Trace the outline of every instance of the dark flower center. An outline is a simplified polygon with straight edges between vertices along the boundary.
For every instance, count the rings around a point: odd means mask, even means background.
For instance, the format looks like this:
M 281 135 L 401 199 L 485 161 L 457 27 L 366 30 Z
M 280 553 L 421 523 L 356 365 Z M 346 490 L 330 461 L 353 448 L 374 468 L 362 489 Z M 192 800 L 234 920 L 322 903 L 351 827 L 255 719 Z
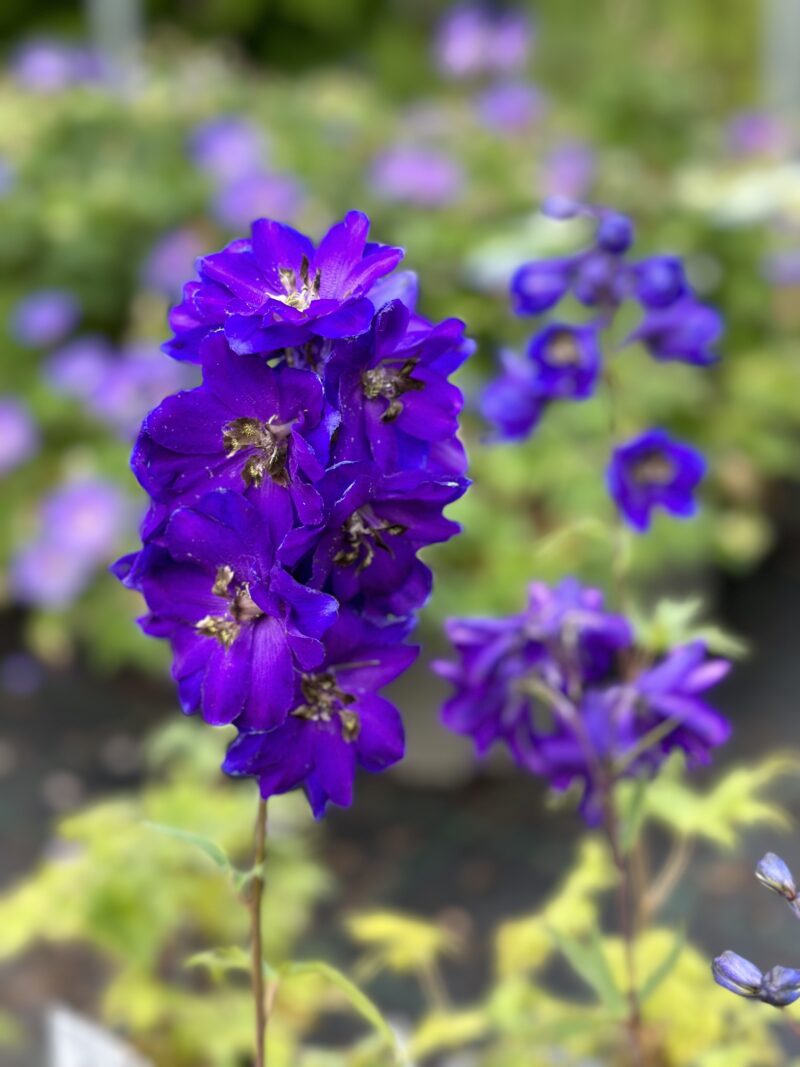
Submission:
M 295 270 L 288 268 L 280 268 L 279 273 L 281 283 L 284 289 L 284 295 L 278 295 L 274 297 L 289 306 L 302 311 L 307 310 L 311 303 L 319 298 L 321 281 L 321 271 L 318 269 L 312 281 L 309 276 L 310 265 L 307 256 L 303 256 L 300 269 L 300 286 Z
M 669 486 L 675 478 L 675 466 L 669 457 L 659 450 L 654 450 L 644 454 L 634 462 L 631 469 L 633 480 L 640 485 Z
M 294 710 L 291 715 L 310 721 L 330 723 L 338 717 L 344 741 L 353 743 L 360 734 L 361 724 L 359 716 L 348 707 L 356 701 L 353 695 L 343 692 L 337 683 L 334 675 L 329 673 L 304 674 L 301 679 L 301 689 L 305 703 Z
M 239 634 L 243 624 L 257 619 L 263 615 L 262 611 L 252 599 L 247 582 L 233 586 L 234 572 L 230 566 L 224 565 L 218 568 L 212 588 L 212 594 L 227 601 L 227 609 L 224 613 L 205 616 L 195 624 L 195 630 L 201 635 L 215 638 L 227 650 L 232 646 Z
M 291 423 L 278 423 L 277 416 L 271 416 L 267 423 L 252 417 L 237 418 L 223 427 L 223 445 L 228 459 L 243 451 L 250 451 L 242 469 L 242 477 L 247 486 L 261 486 L 265 476 L 269 476 L 278 485 L 287 486 L 289 481 L 287 469 L 288 450 L 291 432 Z
M 581 351 L 573 335 L 564 330 L 555 334 L 548 342 L 545 349 L 545 358 L 550 365 L 557 368 L 566 367 L 581 366 Z
M 334 557 L 334 563 L 342 567 L 356 565 L 359 572 L 365 569 L 373 562 L 376 548 L 391 553 L 392 549 L 383 536 L 399 536 L 407 530 L 404 525 L 388 522 L 376 516 L 370 507 L 355 510 L 342 526 L 343 546 Z
M 402 396 L 407 392 L 418 391 L 424 389 L 424 382 L 410 377 L 419 360 L 410 357 L 398 368 L 388 361 L 362 373 L 362 384 L 365 397 L 369 399 L 385 398 L 390 402 L 381 417 L 381 421 L 388 422 L 395 420 L 403 410 Z

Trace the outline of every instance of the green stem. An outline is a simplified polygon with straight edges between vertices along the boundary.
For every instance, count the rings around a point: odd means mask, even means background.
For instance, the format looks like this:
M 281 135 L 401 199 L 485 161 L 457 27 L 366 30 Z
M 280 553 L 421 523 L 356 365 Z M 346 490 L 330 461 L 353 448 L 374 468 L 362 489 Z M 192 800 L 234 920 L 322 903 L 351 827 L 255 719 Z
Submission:
M 253 865 L 255 873 L 251 883 L 248 904 L 251 920 L 251 942 L 252 986 L 254 999 L 256 1067 L 266 1067 L 266 1034 L 268 1018 L 264 979 L 262 921 L 262 908 L 264 884 L 263 867 L 266 856 L 267 818 L 267 803 L 260 796 L 254 835 L 254 852 Z

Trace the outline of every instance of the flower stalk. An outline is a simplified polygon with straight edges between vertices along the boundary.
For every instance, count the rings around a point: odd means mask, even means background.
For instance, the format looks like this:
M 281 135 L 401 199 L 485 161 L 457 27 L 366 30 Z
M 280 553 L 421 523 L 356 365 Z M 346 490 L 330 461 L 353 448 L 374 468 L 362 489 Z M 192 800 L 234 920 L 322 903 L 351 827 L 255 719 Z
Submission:
M 256 1067 L 266 1067 L 266 1036 L 268 1020 L 268 1014 L 264 980 L 264 968 L 262 922 L 262 911 L 264 884 L 264 876 L 263 869 L 266 856 L 267 822 L 267 802 L 259 796 L 254 836 L 253 875 L 248 900 L 251 922 L 252 984 L 254 1000 Z

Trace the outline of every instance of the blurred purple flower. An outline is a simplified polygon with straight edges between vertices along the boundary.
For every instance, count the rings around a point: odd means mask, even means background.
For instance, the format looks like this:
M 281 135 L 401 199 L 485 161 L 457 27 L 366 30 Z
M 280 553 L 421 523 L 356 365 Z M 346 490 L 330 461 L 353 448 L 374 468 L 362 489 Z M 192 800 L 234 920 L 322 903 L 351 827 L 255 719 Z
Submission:
M 246 229 L 253 219 L 268 217 L 286 221 L 293 220 L 301 210 L 305 199 L 305 192 L 299 180 L 290 175 L 266 173 L 251 173 L 232 179 L 221 186 L 213 198 L 212 213 L 220 224 L 232 230 Z
M 545 105 L 542 95 L 535 86 L 522 82 L 500 82 L 485 89 L 476 97 L 477 114 L 485 126 L 494 131 L 504 134 L 514 134 L 530 129 L 542 116 L 545 109 Z
M 172 300 L 179 294 L 185 278 L 192 273 L 194 262 L 203 252 L 203 243 L 199 234 L 190 228 L 186 227 L 170 231 L 162 235 L 152 248 L 143 265 L 142 276 L 145 283 Z
M 52 541 L 45 535 L 26 546 L 12 558 L 9 573 L 10 587 L 17 601 L 24 604 L 53 609 L 67 606 L 84 590 L 89 580 L 91 569 L 83 558 L 65 545 Z
M 31 91 L 43 93 L 56 93 L 81 83 L 98 80 L 103 76 L 103 64 L 99 56 L 88 48 L 66 42 L 57 38 L 38 37 L 23 42 L 11 58 L 10 67 L 11 75 L 18 84 Z
M 375 194 L 382 199 L 419 205 L 423 207 L 432 208 L 447 206 L 461 194 L 464 183 L 464 174 L 458 162 L 448 155 L 437 150 L 399 145 L 386 151 L 374 160 L 370 174 L 370 184 Z
M 250 120 L 242 116 L 228 115 L 208 120 L 195 127 L 189 139 L 189 152 L 196 165 L 203 171 L 221 183 L 229 183 L 260 170 L 267 161 L 268 145 L 264 132 Z
M 67 396 L 87 401 L 101 385 L 114 357 L 114 352 L 107 340 L 99 335 L 85 335 L 72 340 L 52 354 L 43 365 L 43 377 L 54 390 Z
M 800 286 L 800 249 L 784 249 L 772 253 L 765 258 L 762 267 L 763 274 L 768 283 L 776 287 L 795 287 Z
M 18 301 L 12 310 L 10 320 L 10 331 L 15 340 L 26 347 L 41 348 L 59 343 L 78 323 L 80 316 L 80 307 L 75 297 L 65 290 L 53 289 L 36 290 Z
M 743 112 L 733 117 L 727 126 L 727 141 L 729 150 L 732 155 L 742 158 L 763 156 L 772 157 L 780 156 L 789 152 L 791 145 L 791 134 L 785 123 L 778 116 L 765 111 L 754 110 Z
M 146 412 L 165 395 L 195 384 L 196 374 L 183 365 L 163 359 L 159 348 L 145 343 L 127 345 L 115 359 L 109 362 L 87 401 L 88 407 L 96 416 L 114 429 L 125 440 L 133 439 Z
M 568 200 L 581 201 L 585 199 L 595 178 L 597 163 L 596 153 L 589 145 L 580 141 L 575 140 L 559 143 L 542 158 L 539 173 L 539 189 L 543 197 L 562 197 Z
M 677 442 L 662 430 L 653 429 L 614 449 L 607 476 L 610 493 L 624 517 L 634 529 L 644 533 L 649 527 L 652 511 L 659 506 L 679 518 L 693 517 L 697 509 L 695 490 L 705 474 L 706 464 L 701 453 L 687 445 Z
M 69 551 L 89 564 L 105 562 L 112 557 L 129 518 L 129 513 L 125 497 L 114 483 L 95 478 L 66 483 L 55 490 L 42 502 L 41 511 L 42 538 Z
M 16 397 L 10 395 L 0 396 L 0 477 L 5 476 L 34 455 L 38 450 L 40 441 L 38 429 L 33 418 L 27 409 Z
M 452 7 L 440 24 L 435 43 L 434 54 L 438 68 L 445 76 L 453 78 L 468 78 L 487 73 L 506 73 L 518 70 L 527 62 L 532 43 L 533 31 L 529 17 L 522 11 L 511 11 L 498 15 L 483 5 L 465 3 Z

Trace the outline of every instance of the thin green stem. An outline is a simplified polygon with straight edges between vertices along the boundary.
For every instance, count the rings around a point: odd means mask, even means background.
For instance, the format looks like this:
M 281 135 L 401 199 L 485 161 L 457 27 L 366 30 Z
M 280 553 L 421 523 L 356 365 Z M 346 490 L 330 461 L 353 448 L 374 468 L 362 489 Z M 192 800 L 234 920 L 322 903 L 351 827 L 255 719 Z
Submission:
M 267 803 L 259 796 L 258 810 L 255 826 L 253 867 L 255 872 L 251 883 L 248 901 L 251 920 L 251 957 L 255 1023 L 255 1044 L 256 1054 L 255 1067 L 266 1067 L 266 1035 L 268 1019 L 267 1003 L 264 979 L 262 924 L 262 908 L 264 884 L 263 867 L 266 856 L 267 822 Z

